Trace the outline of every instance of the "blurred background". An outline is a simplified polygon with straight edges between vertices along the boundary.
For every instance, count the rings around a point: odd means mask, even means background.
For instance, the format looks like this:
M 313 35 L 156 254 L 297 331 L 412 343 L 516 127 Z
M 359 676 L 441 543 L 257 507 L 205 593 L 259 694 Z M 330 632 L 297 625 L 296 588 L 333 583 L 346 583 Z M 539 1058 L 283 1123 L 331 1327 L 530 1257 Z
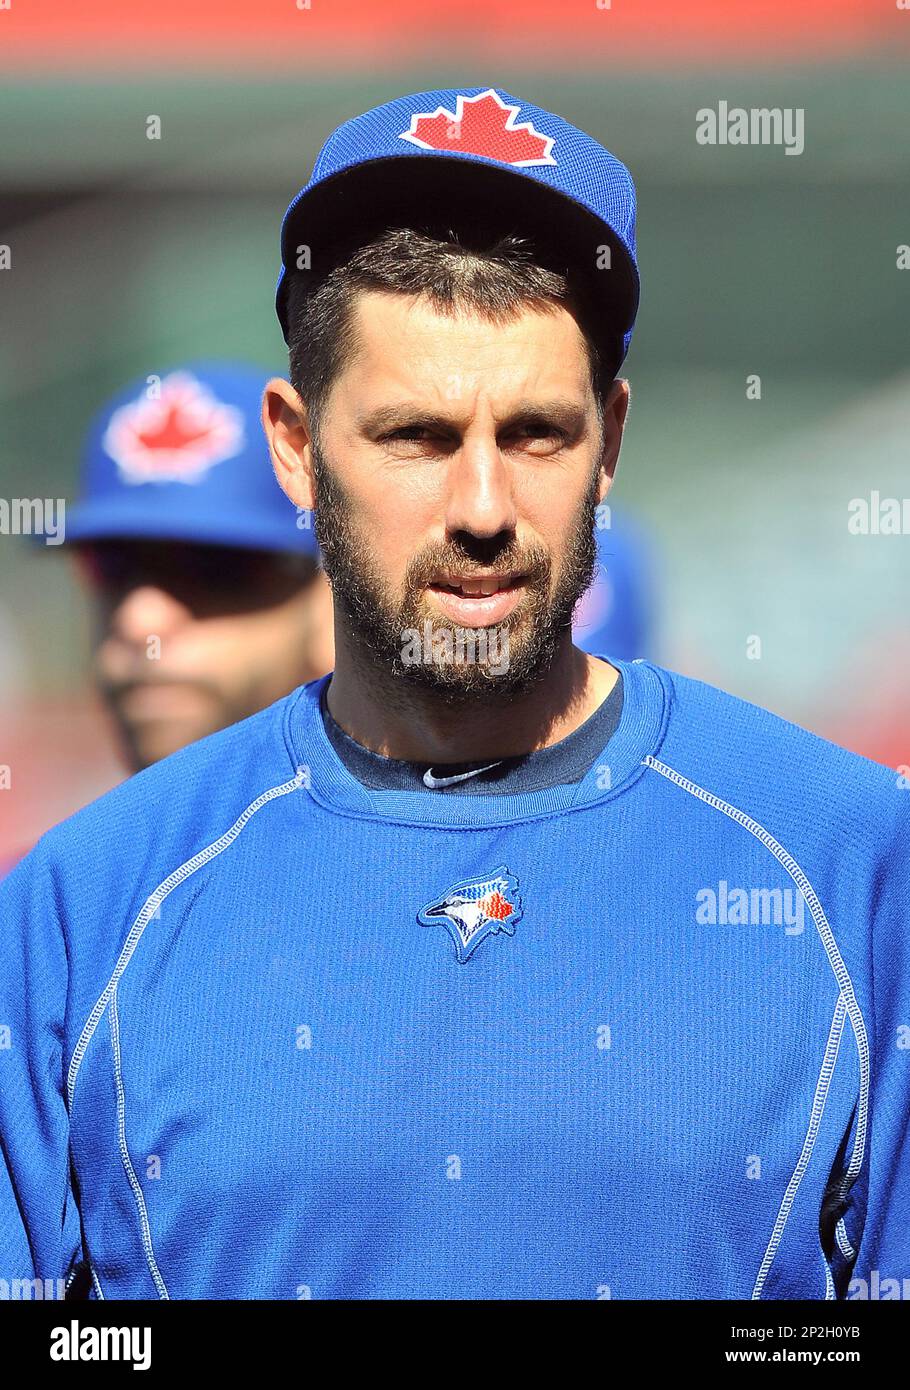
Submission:
M 284 373 L 283 343 L 273 308 L 280 220 L 326 136 L 343 119 L 401 93 L 448 85 L 496 85 L 558 113 L 592 133 L 628 164 L 638 185 L 642 306 L 625 373 L 632 385 L 632 409 L 613 500 L 651 536 L 660 624 L 650 654 L 666 666 L 712 682 L 894 768 L 910 763 L 910 535 L 856 535 L 847 530 L 852 498 L 910 498 L 910 269 L 900 269 L 900 247 L 910 242 L 910 12 L 894 0 L 551 0 L 476 0 L 422 5 L 412 0 L 257 0 L 256 5 L 160 0 L 152 7 L 86 1 L 0 10 L 0 246 L 10 246 L 10 265 L 0 276 L 0 497 L 75 497 L 81 443 L 91 414 L 127 381 L 193 357 L 238 357 Z M 0 765 L 12 768 L 15 796 L 0 794 L 0 855 L 18 848 L 124 775 L 88 680 L 87 606 L 64 551 L 0 533 Z M 695 113 L 725 100 L 730 106 L 803 109 L 806 149 L 794 157 L 779 146 L 698 144 Z M 161 139 L 146 138 L 151 116 L 160 117 Z

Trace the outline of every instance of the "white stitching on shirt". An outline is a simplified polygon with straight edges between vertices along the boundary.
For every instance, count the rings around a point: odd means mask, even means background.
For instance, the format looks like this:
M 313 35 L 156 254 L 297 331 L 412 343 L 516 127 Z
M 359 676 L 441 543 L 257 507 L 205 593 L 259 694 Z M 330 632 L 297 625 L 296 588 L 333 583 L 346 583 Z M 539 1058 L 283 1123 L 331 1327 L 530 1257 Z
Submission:
M 116 987 L 136 948 L 146 926 L 169 893 L 194 873 L 230 846 L 256 812 L 271 800 L 298 789 L 303 783 L 303 773 L 299 772 L 292 780 L 269 789 L 250 804 L 225 834 L 180 866 L 157 887 L 145 902 L 130 930 L 110 979 L 95 1004 L 79 1038 L 68 1069 L 67 1086 L 68 1106 L 71 1117 L 76 1080 L 82 1060 L 108 1004 L 113 1003 L 110 1022 L 117 1089 L 118 1135 L 121 1157 L 137 1203 L 142 1231 L 142 1239 L 150 1272 L 162 1298 L 168 1300 L 169 1296 L 155 1259 L 144 1196 L 132 1166 L 125 1138 L 124 1103 L 119 1044 L 119 1024 L 116 1007 Z M 99 1298 L 105 1298 L 93 1268 L 92 1279 Z
M 648 754 L 642 761 L 688 792 L 735 820 L 762 842 L 793 878 L 808 905 L 845 1002 L 856 1040 L 860 1069 L 860 1090 L 856 1137 L 853 1154 L 844 1180 L 843 1191 L 847 1190 L 862 1166 L 868 1117 L 869 1069 L 869 1052 L 866 1028 L 849 973 L 841 956 L 825 913 L 811 884 L 801 867 L 768 831 L 746 814 L 686 778 Z
M 844 1219 L 842 1216 L 837 1223 L 835 1228 L 835 1232 L 837 1243 L 843 1255 L 849 1260 L 855 1259 L 855 1252 L 850 1242 Z
M 820 1125 L 832 1076 L 836 1064 L 846 1010 L 845 1002 L 842 995 L 838 996 L 810 1114 L 809 1124 L 800 1154 L 788 1184 L 753 1288 L 752 1300 L 760 1299 L 763 1286 L 777 1252 L 799 1186 L 808 1167 Z M 826 1290 L 830 1275 L 826 1273 Z
M 180 866 L 156 888 L 143 905 L 130 930 L 111 976 L 90 1014 L 74 1050 L 68 1071 L 67 1084 L 68 1105 L 71 1113 L 76 1080 L 81 1063 L 89 1043 L 101 1019 L 113 992 L 132 956 L 146 926 L 169 893 L 195 872 L 230 846 L 256 812 L 269 801 L 298 789 L 303 784 L 303 773 L 298 773 L 292 780 L 267 790 L 249 805 L 225 834 Z
M 143 1192 L 131 1161 L 125 1135 L 125 1099 L 121 1067 L 119 1020 L 117 1006 L 117 993 L 116 988 L 111 992 L 109 1017 L 117 1097 L 118 1144 L 124 1169 L 135 1197 L 140 1223 L 142 1243 L 145 1251 L 148 1267 L 161 1299 L 169 1299 L 169 1295 L 155 1258 L 148 1215 Z
M 71 1271 L 66 1281 L 65 1288 L 65 1294 L 69 1294 L 68 1293 L 81 1268 L 86 1267 L 89 1271 L 92 1282 L 97 1294 L 97 1299 L 103 1299 L 104 1295 L 94 1269 L 91 1264 L 91 1259 L 87 1257 L 84 1265 L 76 1264 Z
M 747 814 L 697 785 L 651 755 L 646 755 L 642 762 L 684 790 L 740 824 L 758 839 L 781 864 L 795 882 L 808 906 L 843 998 L 857 1046 L 860 1076 L 856 1135 L 852 1155 L 840 1186 L 841 1197 L 845 1198 L 863 1163 L 869 1104 L 870 1064 L 868 1038 L 864 1020 L 857 1000 L 852 982 L 821 904 L 806 874 L 793 858 L 767 830 Z

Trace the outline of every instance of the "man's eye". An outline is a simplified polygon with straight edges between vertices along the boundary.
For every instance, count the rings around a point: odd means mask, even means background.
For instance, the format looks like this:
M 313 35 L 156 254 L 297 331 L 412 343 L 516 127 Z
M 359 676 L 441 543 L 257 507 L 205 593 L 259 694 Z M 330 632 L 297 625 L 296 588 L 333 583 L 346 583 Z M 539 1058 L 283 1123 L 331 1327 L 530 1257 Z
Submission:
M 515 434 L 521 437 L 533 440 L 553 440 L 559 443 L 564 442 L 567 437 L 564 431 L 544 420 L 533 420 L 524 423 L 516 429 Z
M 401 427 L 382 436 L 383 442 L 400 440 L 407 441 L 417 441 L 426 438 L 429 432 L 427 427 L 414 425 L 410 426 Z

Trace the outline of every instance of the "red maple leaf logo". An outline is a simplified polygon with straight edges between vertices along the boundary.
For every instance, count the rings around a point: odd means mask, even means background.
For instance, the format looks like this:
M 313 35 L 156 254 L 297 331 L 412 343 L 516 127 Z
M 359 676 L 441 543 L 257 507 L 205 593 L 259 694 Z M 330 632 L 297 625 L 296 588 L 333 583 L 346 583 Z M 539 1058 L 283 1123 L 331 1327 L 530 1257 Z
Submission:
M 212 466 L 238 454 L 244 442 L 243 413 L 236 407 L 220 401 L 188 372 L 174 372 L 160 383 L 160 394 L 152 399 L 143 396 L 114 411 L 105 433 L 103 444 L 106 451 L 116 462 L 122 479 L 129 483 L 201 481 Z
M 154 429 L 136 429 L 136 441 L 143 449 L 168 451 L 189 448 L 194 442 L 210 438 L 211 430 L 208 424 L 201 426 L 194 425 L 186 418 L 181 407 L 170 405 L 163 417 L 155 422 Z
M 473 154 L 515 166 L 556 164 L 551 152 L 555 140 L 538 132 L 530 121 L 519 123 L 517 119 L 521 107 L 504 102 L 492 88 L 474 97 L 458 95 L 454 113 L 441 106 L 431 113 L 414 113 L 408 130 L 399 136 L 423 149 Z

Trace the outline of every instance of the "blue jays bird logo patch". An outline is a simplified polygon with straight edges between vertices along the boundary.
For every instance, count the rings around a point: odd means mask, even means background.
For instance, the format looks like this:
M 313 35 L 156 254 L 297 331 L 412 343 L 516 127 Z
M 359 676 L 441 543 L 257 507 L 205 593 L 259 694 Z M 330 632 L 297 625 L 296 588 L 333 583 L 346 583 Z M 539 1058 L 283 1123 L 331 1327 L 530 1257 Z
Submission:
M 418 914 L 418 922 L 425 926 L 441 923 L 449 932 L 454 942 L 458 963 L 464 963 L 485 938 L 502 930 L 512 936 L 523 913 L 517 878 L 501 865 L 489 877 L 464 880 L 451 887 L 446 893 L 423 908 Z

